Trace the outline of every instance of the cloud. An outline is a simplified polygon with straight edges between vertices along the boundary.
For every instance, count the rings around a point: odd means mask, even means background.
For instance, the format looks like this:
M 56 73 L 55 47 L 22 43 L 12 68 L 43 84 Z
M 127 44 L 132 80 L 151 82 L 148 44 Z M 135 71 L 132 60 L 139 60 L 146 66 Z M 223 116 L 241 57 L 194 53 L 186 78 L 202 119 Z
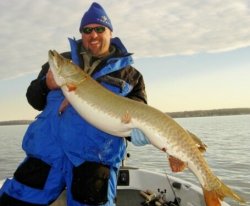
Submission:
M 242 0 L 235 1 L 229 0 L 226 2 L 219 0 L 206 1 L 194 0 L 172 1 L 159 0 L 155 1 L 151 0 L 137 1 L 130 0 L 120 1 L 111 0 L 107 1 L 100 1 L 111 18 L 114 28 L 114 36 L 119 36 L 127 47 L 129 51 L 135 53 L 135 57 L 154 57 L 174 55 L 183 55 L 204 52 L 220 52 L 245 47 L 250 45 L 250 11 L 249 2 Z M 10 0 L 0 2 L 0 10 L 1 14 L 0 25 L 1 30 L 0 37 L 0 59 L 1 63 L 0 72 L 0 79 L 12 78 L 22 74 L 40 71 L 40 65 L 46 61 L 47 57 L 47 51 L 52 48 L 61 51 L 68 50 L 67 37 L 80 37 L 78 31 L 79 23 L 84 11 L 89 7 L 92 1 L 75 1 L 63 0 L 55 1 L 45 0 L 41 1 L 27 0 Z

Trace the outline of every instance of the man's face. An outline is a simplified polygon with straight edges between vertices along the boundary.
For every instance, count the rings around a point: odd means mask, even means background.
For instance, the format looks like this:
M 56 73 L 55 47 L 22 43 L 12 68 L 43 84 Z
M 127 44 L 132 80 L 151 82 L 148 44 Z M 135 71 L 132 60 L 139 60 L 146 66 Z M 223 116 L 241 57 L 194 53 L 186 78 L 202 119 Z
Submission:
M 90 25 L 86 25 L 83 29 L 83 31 L 85 30 L 86 32 L 82 32 L 82 37 L 83 47 L 91 52 L 93 56 L 98 57 L 100 57 L 108 55 L 109 51 L 111 36 L 112 38 L 112 33 L 109 28 L 103 26 L 98 24 L 88 24 Z M 104 30 L 103 32 L 103 28 L 105 28 Z M 94 28 L 96 29 L 91 29 Z

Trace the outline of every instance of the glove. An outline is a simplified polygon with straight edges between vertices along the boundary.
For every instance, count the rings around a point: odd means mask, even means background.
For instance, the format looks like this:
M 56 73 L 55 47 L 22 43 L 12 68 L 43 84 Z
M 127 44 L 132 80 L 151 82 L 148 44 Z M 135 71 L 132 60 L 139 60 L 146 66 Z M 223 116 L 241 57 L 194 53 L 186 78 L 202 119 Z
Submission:
M 131 137 L 131 142 L 134 144 L 132 145 L 139 146 L 143 146 L 147 144 L 150 144 L 150 141 L 148 139 L 140 129 L 135 128 L 133 129 L 132 130 L 130 135 Z

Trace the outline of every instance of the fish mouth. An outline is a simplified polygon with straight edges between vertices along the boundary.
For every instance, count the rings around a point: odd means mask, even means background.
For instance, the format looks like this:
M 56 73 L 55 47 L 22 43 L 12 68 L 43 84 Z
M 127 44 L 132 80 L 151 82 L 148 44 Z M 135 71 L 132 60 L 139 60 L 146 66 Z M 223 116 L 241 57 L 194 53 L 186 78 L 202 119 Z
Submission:
M 58 52 L 54 50 L 50 50 L 48 51 L 49 61 L 50 67 L 53 71 L 53 67 L 56 71 L 57 70 L 59 69 L 60 58 L 58 57 L 60 57 L 58 53 L 56 53 Z
M 54 79 L 58 86 L 61 86 L 64 82 L 61 76 L 61 67 L 59 67 L 60 63 L 58 58 L 59 54 L 54 50 L 50 50 L 48 51 L 49 61 L 48 59 L 50 69 L 53 75 Z
M 54 54 L 52 50 L 49 50 L 49 54 L 53 56 L 54 56 Z
M 56 56 L 54 51 L 50 50 L 48 51 L 49 61 L 50 66 L 51 68 L 53 64 L 54 66 L 55 62 L 55 58 Z
M 57 55 L 55 55 L 55 51 L 49 50 L 48 54 L 49 52 L 49 57 L 53 58 Z

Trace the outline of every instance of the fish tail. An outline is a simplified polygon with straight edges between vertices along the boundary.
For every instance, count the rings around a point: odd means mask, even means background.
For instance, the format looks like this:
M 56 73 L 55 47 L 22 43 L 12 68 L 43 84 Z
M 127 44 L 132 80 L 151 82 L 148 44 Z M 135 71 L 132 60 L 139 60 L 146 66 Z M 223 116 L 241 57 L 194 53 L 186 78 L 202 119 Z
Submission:
M 209 191 L 203 188 L 204 198 L 205 198 L 206 206 L 221 206 L 221 200 L 225 199 L 223 198 L 225 197 L 229 197 L 241 203 L 246 203 L 244 199 L 238 195 L 231 189 L 221 181 L 218 178 L 218 180 L 220 183 L 220 187 L 217 189 Z

